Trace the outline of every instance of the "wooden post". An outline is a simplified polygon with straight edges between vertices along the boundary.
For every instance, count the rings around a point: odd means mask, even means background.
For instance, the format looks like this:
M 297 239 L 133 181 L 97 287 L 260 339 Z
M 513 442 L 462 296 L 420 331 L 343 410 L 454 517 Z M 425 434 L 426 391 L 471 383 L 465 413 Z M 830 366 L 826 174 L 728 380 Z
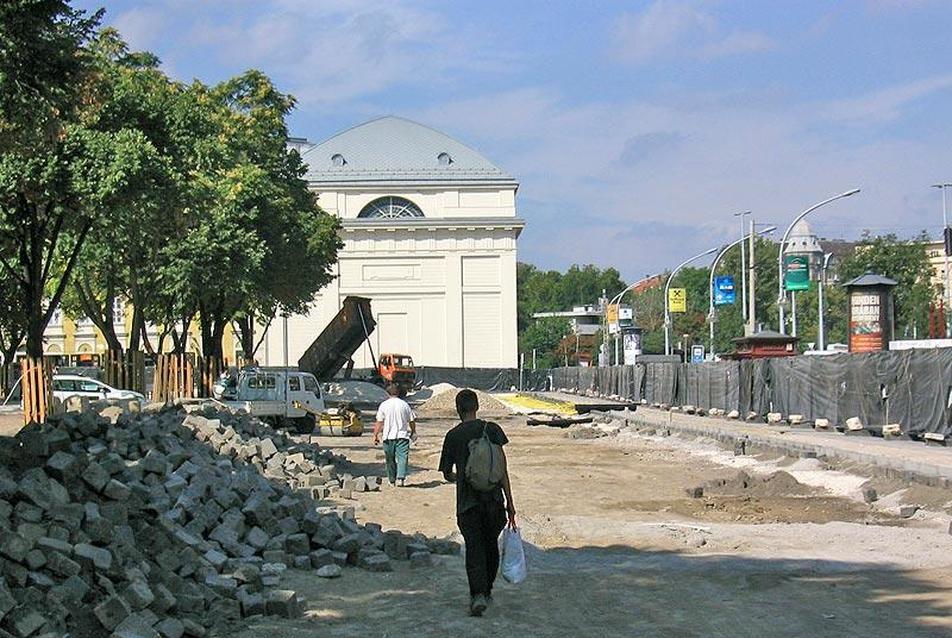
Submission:
M 52 380 L 51 369 L 42 358 L 38 359 L 24 358 L 21 362 L 21 372 L 22 376 L 21 385 L 23 400 L 24 424 L 37 423 L 43 423 L 50 412 L 52 405 Z

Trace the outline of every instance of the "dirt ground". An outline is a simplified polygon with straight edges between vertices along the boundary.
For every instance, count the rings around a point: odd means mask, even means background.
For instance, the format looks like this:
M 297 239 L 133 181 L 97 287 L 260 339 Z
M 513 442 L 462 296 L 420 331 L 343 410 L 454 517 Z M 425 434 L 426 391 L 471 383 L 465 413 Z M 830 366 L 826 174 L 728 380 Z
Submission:
M 497 579 L 496 602 L 483 619 L 466 617 L 467 592 L 462 557 L 442 557 L 432 570 L 411 570 L 406 563 L 396 563 L 394 573 L 376 574 L 348 568 L 341 579 L 326 582 L 307 572 L 288 571 L 283 583 L 307 599 L 305 619 L 291 621 L 268 618 L 255 621 L 236 637 L 361 636 L 373 637 L 522 636 L 800 637 L 849 636 L 950 637 L 952 631 L 952 538 L 939 519 L 920 515 L 905 521 L 884 508 L 798 484 L 795 489 L 725 489 L 694 499 L 685 490 L 713 480 L 736 478 L 738 470 L 713 461 L 672 440 L 616 439 L 572 440 L 559 429 L 526 426 L 523 418 L 501 422 L 511 440 L 508 452 L 519 521 L 527 544 L 529 579 L 516 587 Z M 400 530 L 440 536 L 456 535 L 453 488 L 436 473 L 442 436 L 453 423 L 442 419 L 420 422 L 421 441 L 412 449 L 410 487 L 360 495 L 358 518 Z M 382 474 L 382 454 L 366 436 L 356 439 L 325 439 L 327 445 L 347 454 L 357 474 Z

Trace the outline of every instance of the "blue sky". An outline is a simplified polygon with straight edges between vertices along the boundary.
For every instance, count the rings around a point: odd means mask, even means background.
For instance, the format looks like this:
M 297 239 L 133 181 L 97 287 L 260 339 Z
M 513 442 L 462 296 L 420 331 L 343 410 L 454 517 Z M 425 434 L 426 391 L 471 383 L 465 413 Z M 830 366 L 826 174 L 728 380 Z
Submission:
M 216 82 L 251 67 L 261 69 L 300 101 L 291 119 L 292 133 L 317 141 L 379 114 L 397 114 L 431 125 L 474 147 L 520 180 L 518 212 L 529 224 L 520 241 L 520 259 L 544 267 L 563 268 L 575 262 L 614 266 L 631 279 L 675 265 L 687 257 L 740 235 L 734 212 L 751 209 L 757 219 L 785 226 L 802 208 L 856 186 L 864 192 L 814 212 L 809 219 L 820 236 L 854 238 L 864 229 L 910 236 L 923 229 L 939 235 L 942 205 L 932 182 L 952 180 L 952 4 L 943 0 L 747 0 L 671 0 L 611 2 L 347 0 L 336 2 L 293 0 L 159 0 L 106 3 L 106 23 L 117 27 L 134 48 L 155 51 L 173 77 Z M 92 9 L 104 4 L 84 1 L 74 5 Z

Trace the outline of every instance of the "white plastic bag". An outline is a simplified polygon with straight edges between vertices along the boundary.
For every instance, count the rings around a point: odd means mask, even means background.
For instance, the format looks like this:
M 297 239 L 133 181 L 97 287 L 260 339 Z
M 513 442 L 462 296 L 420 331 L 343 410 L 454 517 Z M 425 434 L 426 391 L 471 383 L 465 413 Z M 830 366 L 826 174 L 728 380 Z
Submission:
M 507 527 L 503 532 L 503 540 L 502 565 L 501 569 L 503 576 L 507 582 L 514 584 L 518 584 L 525 580 L 527 573 L 527 569 L 522 540 L 518 529 L 511 529 Z

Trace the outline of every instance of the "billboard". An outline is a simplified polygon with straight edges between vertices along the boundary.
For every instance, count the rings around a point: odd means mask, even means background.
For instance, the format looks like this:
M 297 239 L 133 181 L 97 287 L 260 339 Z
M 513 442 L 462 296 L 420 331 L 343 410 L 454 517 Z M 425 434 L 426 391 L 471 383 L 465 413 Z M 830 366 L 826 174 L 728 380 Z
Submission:
M 871 292 L 867 290 L 853 290 L 850 295 L 849 351 L 854 352 L 871 352 L 883 350 L 884 346 L 881 304 L 882 300 L 879 292 Z
M 670 288 L 668 292 L 668 303 L 670 312 L 675 312 L 682 313 L 686 312 L 686 288 Z
M 734 304 L 736 300 L 736 295 L 733 276 L 728 275 L 714 277 L 714 305 L 721 305 Z
M 642 354 L 642 328 L 631 326 L 627 326 L 622 329 L 623 348 L 625 365 L 633 365 L 636 361 L 638 356 Z
M 809 257 L 805 255 L 786 255 L 784 258 L 784 286 L 786 291 L 805 291 L 810 289 L 810 284 Z

